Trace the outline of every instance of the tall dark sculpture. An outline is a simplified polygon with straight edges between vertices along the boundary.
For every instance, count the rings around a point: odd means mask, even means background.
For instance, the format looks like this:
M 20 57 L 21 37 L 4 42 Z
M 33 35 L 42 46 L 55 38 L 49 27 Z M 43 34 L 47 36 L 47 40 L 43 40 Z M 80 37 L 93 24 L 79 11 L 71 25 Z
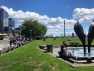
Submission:
M 86 50 L 85 41 L 85 36 L 83 28 L 84 27 L 80 26 L 82 25 L 77 22 L 74 26 L 74 29 L 76 34 L 81 41 L 83 45 L 84 50 L 84 54 L 86 54 Z
M 86 54 L 86 48 L 85 39 L 85 35 L 83 29 L 83 27 L 81 26 L 82 25 L 77 22 L 74 26 L 75 33 L 76 33 L 78 37 L 81 41 L 83 45 L 84 50 L 84 54 Z M 87 39 L 88 37 L 88 53 L 90 53 L 90 50 L 91 44 L 94 38 L 94 24 L 91 24 L 89 28 L 88 34 Z M 94 23 L 94 20 L 93 21 Z
M 90 53 L 90 49 L 92 41 L 93 41 L 94 35 L 94 24 L 91 24 L 89 28 L 88 35 L 88 53 Z

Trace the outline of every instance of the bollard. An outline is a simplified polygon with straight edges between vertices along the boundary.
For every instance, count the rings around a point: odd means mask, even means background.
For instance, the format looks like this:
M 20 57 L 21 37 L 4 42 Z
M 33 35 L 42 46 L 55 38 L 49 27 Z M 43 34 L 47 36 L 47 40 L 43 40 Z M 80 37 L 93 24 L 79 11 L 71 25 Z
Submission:
M 49 52 L 53 53 L 53 45 L 49 44 L 47 44 L 47 52 Z

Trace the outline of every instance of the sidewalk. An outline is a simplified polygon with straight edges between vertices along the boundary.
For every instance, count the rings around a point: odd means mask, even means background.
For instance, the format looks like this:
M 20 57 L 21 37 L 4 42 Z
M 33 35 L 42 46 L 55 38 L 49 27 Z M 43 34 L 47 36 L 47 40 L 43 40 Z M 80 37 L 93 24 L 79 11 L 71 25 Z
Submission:
M 8 48 L 9 46 L 9 44 L 4 45 L 6 44 L 0 44 L 0 50 L 5 49 L 3 48 Z
M 9 44 L 9 40 L 0 40 L 0 51 L 1 51 L 8 48 L 10 45 Z
M 70 65 L 74 67 L 86 67 L 93 66 L 94 68 L 94 63 L 85 63 L 87 64 L 81 63 L 71 63 L 67 61 L 60 58 L 57 59 L 59 59 Z M 58 53 L 59 50 L 60 52 L 60 48 L 54 48 L 53 51 L 53 53 L 48 53 L 55 57 L 59 56 Z

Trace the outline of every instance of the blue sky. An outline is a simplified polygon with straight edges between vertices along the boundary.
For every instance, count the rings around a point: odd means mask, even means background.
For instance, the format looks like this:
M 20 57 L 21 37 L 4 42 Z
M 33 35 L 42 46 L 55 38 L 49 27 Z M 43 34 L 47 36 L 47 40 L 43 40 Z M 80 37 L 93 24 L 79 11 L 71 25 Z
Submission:
M 4 5 L 10 8 L 14 8 L 12 9 L 16 10 L 31 11 L 37 12 L 38 13 L 42 15 L 48 15 L 50 17 L 56 17 L 60 16 L 66 18 L 72 18 L 73 10 L 76 8 L 93 8 L 94 6 L 94 0 L 0 0 L 0 4 L 1 6 Z
M 11 8 L 14 10 L 12 11 L 16 11 L 20 10 L 24 12 L 28 11 L 30 12 L 34 12 L 42 16 L 46 15 L 47 17 L 52 18 L 56 18 L 58 17 L 63 18 L 68 20 L 72 19 L 75 20 L 73 16 L 75 14 L 73 13 L 76 8 L 80 8 L 78 9 L 76 10 L 76 14 L 77 16 L 78 15 L 78 11 L 80 10 L 79 14 L 80 12 L 81 14 L 82 9 L 81 8 L 84 8 L 83 16 L 86 10 L 85 9 L 93 9 L 94 7 L 94 0 L 0 0 L 0 6 L 6 6 L 7 8 Z M 91 22 L 87 22 L 91 20 L 86 20 L 86 21 L 81 22 L 85 30 L 87 31 L 89 23 Z M 55 33 L 59 33 L 59 32 L 63 33 L 63 32 L 60 32 L 64 30 L 63 29 L 59 30 L 53 31 L 55 30 L 51 28 L 52 29 L 47 29 L 51 31 L 52 31 L 51 34 L 55 32 Z M 72 28 L 70 29 L 65 30 L 68 32 L 72 32 L 73 30 Z M 79 19 L 76 15 L 76 20 L 77 19 L 80 20 L 80 19 L 82 20 L 83 19 L 81 15 L 80 16 L 80 17 Z M 52 23 L 51 24 L 50 22 L 50 27 L 55 27 L 59 25 L 56 25 L 56 21 L 55 23 L 55 26 L 51 25 Z M 16 21 L 17 24 L 20 22 Z M 49 26 L 49 25 L 45 25 L 48 26 Z M 88 10 L 90 11 L 92 10 Z M 90 16 L 89 14 L 88 16 Z M 50 33 L 49 31 L 48 33 Z

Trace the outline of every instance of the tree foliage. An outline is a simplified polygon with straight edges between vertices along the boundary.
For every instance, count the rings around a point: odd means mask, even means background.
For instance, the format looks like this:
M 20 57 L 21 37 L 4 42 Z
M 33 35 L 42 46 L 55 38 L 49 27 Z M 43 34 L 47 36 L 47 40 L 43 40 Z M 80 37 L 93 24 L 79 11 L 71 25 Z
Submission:
M 46 34 L 47 30 L 46 26 L 45 26 L 37 21 L 35 20 L 27 20 L 23 22 L 22 27 L 22 35 L 27 36 L 25 37 L 30 37 L 30 36 L 34 37 L 39 36 L 44 36 Z

